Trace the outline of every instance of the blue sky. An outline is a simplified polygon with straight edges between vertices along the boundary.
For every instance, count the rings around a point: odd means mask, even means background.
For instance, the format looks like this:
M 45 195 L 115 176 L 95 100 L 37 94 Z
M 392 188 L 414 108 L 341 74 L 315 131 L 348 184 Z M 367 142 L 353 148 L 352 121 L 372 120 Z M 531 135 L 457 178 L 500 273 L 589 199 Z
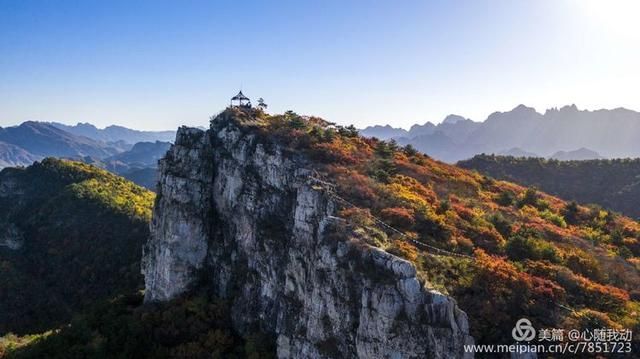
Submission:
M 65 123 L 90 122 L 100 126 L 116 124 L 145 129 L 168 129 L 183 125 L 206 125 L 208 116 L 222 110 L 241 85 L 248 97 L 264 97 L 274 113 L 291 109 L 300 113 L 318 115 L 335 122 L 360 126 L 388 123 L 404 127 L 428 121 L 439 122 L 450 112 L 481 121 L 494 110 L 506 111 L 523 102 L 540 110 L 572 103 L 587 109 L 626 107 L 640 110 L 640 99 L 637 95 L 640 29 L 635 18 L 640 7 L 633 1 L 549 0 L 513 1 L 276 1 L 70 1 L 0 0 L 0 127 L 28 120 L 60 121 Z

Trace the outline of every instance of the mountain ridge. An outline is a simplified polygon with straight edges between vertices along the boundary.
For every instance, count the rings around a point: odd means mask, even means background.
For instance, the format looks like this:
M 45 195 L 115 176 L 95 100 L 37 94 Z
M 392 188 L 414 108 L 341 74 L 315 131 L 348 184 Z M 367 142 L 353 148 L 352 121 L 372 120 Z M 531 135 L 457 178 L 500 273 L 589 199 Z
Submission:
M 123 137 L 110 137 L 105 139 L 117 140 L 117 142 L 106 142 L 102 140 L 90 138 L 83 135 L 83 128 L 95 129 L 95 126 L 86 123 L 76 126 L 76 134 L 70 133 L 58 126 L 43 122 L 28 121 L 20 125 L 6 128 L 0 128 L 0 169 L 7 167 L 26 167 L 46 157 L 52 157 L 76 160 L 95 165 L 134 180 L 139 184 L 151 189 L 155 188 L 155 170 L 157 166 L 157 162 L 169 148 L 170 142 L 137 142 L 133 145 L 124 142 Z M 150 137 L 155 138 L 157 134 L 124 129 L 129 132 L 133 131 L 139 139 L 142 132 L 144 138 Z M 175 134 L 175 131 L 166 131 L 162 136 Z M 113 128 L 122 129 L 122 127 L 112 126 L 106 128 Z
M 411 130 L 398 134 L 394 132 L 399 129 L 389 128 L 384 131 L 374 131 L 369 127 L 361 130 L 362 135 L 387 139 L 394 139 L 404 144 L 408 144 L 437 158 L 451 163 L 468 158 L 481 153 L 503 153 L 513 148 L 547 157 L 552 156 L 557 152 L 569 149 L 587 148 L 606 158 L 640 157 L 640 145 L 636 139 L 640 137 L 640 113 L 635 111 L 623 108 L 591 110 L 581 110 L 574 105 L 548 109 L 543 114 L 530 107 L 519 105 L 512 110 L 503 112 L 497 111 L 489 115 L 485 121 L 479 122 L 458 119 L 433 125 L 427 121 L 427 131 L 421 131 L 421 125 L 413 125 Z M 420 137 L 428 134 L 431 137 Z M 436 143 L 447 144 L 441 146 Z
M 45 123 L 32 121 L 27 121 L 17 126 L 11 127 L 0 128 L 0 141 L 15 145 L 36 156 L 45 157 L 49 156 L 62 157 L 80 157 L 84 156 L 105 157 L 116 154 L 118 150 L 104 143 L 91 139 L 87 137 L 74 135 L 51 125 Z
M 138 142 L 156 142 L 154 141 L 171 142 L 175 137 L 175 131 L 168 130 L 164 131 L 153 131 L 137 130 L 118 125 L 110 125 L 102 129 L 97 128 L 96 126 L 90 123 L 79 123 L 75 125 L 68 125 L 55 122 L 51 122 L 50 124 L 73 134 L 79 135 L 106 142 L 114 142 L 123 141 L 129 144 L 134 144 Z

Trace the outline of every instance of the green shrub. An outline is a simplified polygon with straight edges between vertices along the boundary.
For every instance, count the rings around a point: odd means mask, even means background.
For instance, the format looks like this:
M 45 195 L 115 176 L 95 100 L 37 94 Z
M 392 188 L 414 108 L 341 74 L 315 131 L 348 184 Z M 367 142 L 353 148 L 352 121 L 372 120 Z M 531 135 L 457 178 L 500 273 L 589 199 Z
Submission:
M 511 191 L 502 191 L 498 196 L 496 200 L 496 203 L 502 206 L 509 206 L 513 205 L 516 199 L 514 195 Z
M 537 204 L 539 197 L 539 195 L 537 191 L 534 187 L 529 187 L 520 198 L 518 201 L 518 207 L 524 207 L 525 205 L 529 205 L 537 208 Z
M 596 281 L 603 281 L 605 277 L 603 269 L 599 262 L 591 255 L 581 250 L 575 250 L 566 257 L 566 266 L 574 272 Z
M 567 203 L 563 209 L 562 214 L 568 223 L 573 224 L 577 224 L 579 219 L 579 208 L 576 202 L 574 201 L 570 201 L 572 202 Z
M 554 263 L 558 263 L 561 262 L 561 257 L 557 248 L 550 243 L 543 240 L 524 236 L 520 234 L 516 234 L 510 238 L 506 246 L 506 252 L 509 258 L 516 261 L 521 261 L 526 259 L 535 260 L 547 260 Z
M 548 209 L 543 210 L 545 211 L 540 212 L 540 216 L 546 220 L 560 227 L 565 228 L 567 227 L 567 224 L 564 218 L 560 215 L 552 212 Z

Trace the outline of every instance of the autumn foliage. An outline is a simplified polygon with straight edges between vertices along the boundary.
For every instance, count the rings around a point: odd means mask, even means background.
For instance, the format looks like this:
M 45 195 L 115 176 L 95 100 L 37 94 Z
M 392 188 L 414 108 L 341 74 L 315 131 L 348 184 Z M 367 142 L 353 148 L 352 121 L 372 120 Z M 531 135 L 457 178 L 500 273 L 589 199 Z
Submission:
M 344 209 L 338 214 L 360 226 L 380 227 L 371 221 L 371 215 L 406 233 L 414 233 L 415 240 L 443 249 L 472 256 L 476 259 L 433 257 L 433 251 L 391 238 L 377 240 L 386 250 L 415 262 L 429 283 L 452 294 L 469 315 L 473 333 L 480 342 L 494 342 L 510 338 L 510 330 L 517 319 L 526 315 L 539 325 L 559 326 L 577 322 L 570 319 L 577 312 L 598 313 L 595 317 L 634 327 L 640 323 L 636 299 L 630 293 L 640 288 L 640 223 L 596 206 L 587 207 L 548 195 L 536 189 L 486 177 L 474 172 L 437 161 L 408 147 L 403 147 L 395 142 L 361 137 L 353 127 L 342 127 L 317 118 L 300 116 L 289 111 L 285 115 L 264 116 L 249 125 L 271 141 L 278 141 L 311 160 L 304 165 L 311 166 L 336 186 L 335 191 L 361 209 Z

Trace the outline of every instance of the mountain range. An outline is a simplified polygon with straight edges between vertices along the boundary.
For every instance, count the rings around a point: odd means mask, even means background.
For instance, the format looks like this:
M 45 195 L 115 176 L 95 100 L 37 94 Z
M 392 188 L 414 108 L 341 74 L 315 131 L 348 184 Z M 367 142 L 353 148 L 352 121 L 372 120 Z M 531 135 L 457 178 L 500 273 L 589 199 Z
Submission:
M 32 154 L 20 147 L 15 145 L 3 142 L 0 142 L 0 169 L 6 167 L 12 167 L 23 166 L 30 163 L 37 161 L 40 157 Z
M 95 126 L 89 123 L 79 123 L 74 126 L 53 122 L 49 124 L 75 135 L 87 137 L 96 140 L 108 143 L 121 141 L 125 143 L 132 144 L 139 142 L 153 142 L 157 141 L 170 142 L 175 138 L 176 131 L 144 131 L 127 128 L 122 126 L 112 125 L 100 130 Z
M 117 126 L 110 126 L 104 129 L 98 129 L 94 126 L 86 123 L 73 126 L 43 122 L 29 121 L 16 126 L 0 128 L 0 168 L 27 166 L 46 157 L 64 158 L 78 160 L 95 165 L 133 180 L 137 183 L 148 188 L 154 187 L 156 162 L 164 155 L 175 135 L 175 131 L 139 131 Z
M 157 165 L 159 160 L 164 156 L 172 144 L 168 142 L 154 141 L 156 142 L 138 142 L 129 150 L 109 157 L 101 160 L 90 157 L 84 157 L 80 159 L 83 162 L 97 166 L 124 177 L 148 189 L 154 189 L 157 176 Z
M 62 157 L 75 157 L 90 156 L 100 158 L 105 158 L 117 154 L 119 150 L 103 142 L 93 139 L 87 137 L 74 135 L 49 124 L 39 122 L 29 121 L 23 123 L 19 126 L 0 128 L 0 142 L 5 143 L 19 147 L 34 156 L 42 158 L 47 156 Z
M 622 108 L 598 110 L 594 111 L 580 110 L 574 105 L 550 109 L 541 114 L 534 109 L 520 104 L 511 111 L 492 113 L 484 122 L 477 122 L 455 115 L 450 115 L 442 122 L 436 125 L 430 122 L 420 125 L 414 125 L 408 130 L 386 126 L 374 126 L 365 128 L 360 131 L 362 135 L 384 139 L 393 139 L 403 145 L 410 144 L 417 149 L 437 159 L 452 163 L 482 153 L 515 155 L 519 153 L 536 157 L 547 157 L 567 160 L 580 159 L 640 157 L 640 113 Z

